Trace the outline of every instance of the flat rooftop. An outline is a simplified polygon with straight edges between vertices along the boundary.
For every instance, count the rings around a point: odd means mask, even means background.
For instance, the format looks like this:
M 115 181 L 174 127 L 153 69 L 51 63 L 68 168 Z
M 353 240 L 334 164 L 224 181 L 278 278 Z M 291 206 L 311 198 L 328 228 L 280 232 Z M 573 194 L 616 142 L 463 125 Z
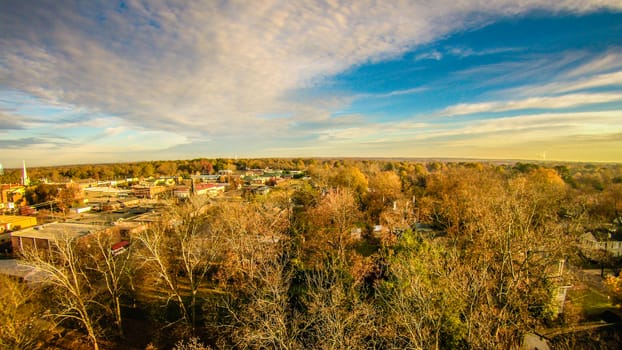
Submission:
M 79 223 L 65 223 L 51 223 L 30 228 L 11 233 L 12 237 L 39 238 L 40 239 L 55 240 L 64 237 L 77 237 L 82 236 L 107 229 L 107 226 L 102 225 Z
M 47 277 L 45 273 L 34 268 L 23 264 L 19 260 L 13 259 L 0 259 L 0 274 L 21 278 L 26 281 L 31 282 L 40 282 L 45 281 L 46 277 Z
M 36 220 L 37 219 L 29 216 L 25 216 L 5 215 L 0 215 L 0 223 L 8 223 L 12 224 L 17 222 L 21 222 L 25 220 L 30 220 L 34 219 Z
M 144 214 L 151 214 L 154 210 L 153 208 L 143 207 L 129 207 L 112 211 L 100 212 L 91 212 L 83 213 L 73 216 L 70 222 L 98 225 L 110 225 L 116 222 L 131 220 Z

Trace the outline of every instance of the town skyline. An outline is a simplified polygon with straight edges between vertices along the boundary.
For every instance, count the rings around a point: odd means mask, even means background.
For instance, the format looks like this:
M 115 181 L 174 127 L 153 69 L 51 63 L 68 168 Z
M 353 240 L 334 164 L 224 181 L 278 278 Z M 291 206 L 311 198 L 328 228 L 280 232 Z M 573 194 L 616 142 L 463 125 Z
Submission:
M 622 6 L 618 1 L 500 2 L 369 4 L 365 2 L 309 1 L 294 4 L 272 1 L 248 4 L 120 1 L 79 3 L 46 1 L 1 1 L 0 6 L 0 148 L 3 168 L 20 168 L 24 159 L 28 167 L 202 158 L 428 158 L 536 160 L 592 162 L 621 162 L 622 156 Z

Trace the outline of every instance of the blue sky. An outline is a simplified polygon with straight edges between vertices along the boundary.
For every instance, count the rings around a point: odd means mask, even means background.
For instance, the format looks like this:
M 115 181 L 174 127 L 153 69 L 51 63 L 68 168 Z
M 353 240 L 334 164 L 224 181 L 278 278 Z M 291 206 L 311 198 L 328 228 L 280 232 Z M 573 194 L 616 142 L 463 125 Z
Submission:
M 23 159 L 32 165 L 44 165 L 206 157 L 309 157 L 314 156 L 495 158 L 622 162 L 622 4 L 618 1 L 403 1 L 303 1 L 209 2 L 163 1 L 59 1 L 0 0 L 0 162 L 6 167 L 19 167 Z

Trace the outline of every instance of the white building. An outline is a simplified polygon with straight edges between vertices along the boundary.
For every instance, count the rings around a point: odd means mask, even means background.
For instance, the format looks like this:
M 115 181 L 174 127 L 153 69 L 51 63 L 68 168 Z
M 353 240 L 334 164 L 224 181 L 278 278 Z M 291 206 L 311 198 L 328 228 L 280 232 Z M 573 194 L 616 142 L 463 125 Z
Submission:
M 595 236 L 589 232 L 582 235 L 580 239 L 581 245 L 583 249 L 589 253 L 603 250 L 611 253 L 614 257 L 618 257 L 622 256 L 622 241 L 612 240 L 597 240 Z

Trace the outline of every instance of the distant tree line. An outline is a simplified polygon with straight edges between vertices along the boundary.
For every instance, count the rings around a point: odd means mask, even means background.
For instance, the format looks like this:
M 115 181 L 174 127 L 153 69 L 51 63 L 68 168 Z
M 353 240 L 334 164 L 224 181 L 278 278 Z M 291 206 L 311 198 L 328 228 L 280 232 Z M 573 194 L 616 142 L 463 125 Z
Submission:
M 166 176 L 178 175 L 185 176 L 196 174 L 211 174 L 216 173 L 220 170 L 237 170 L 270 168 L 277 169 L 296 169 L 301 170 L 317 161 L 313 159 L 301 159 L 297 158 L 287 159 L 276 158 L 272 159 L 225 159 L 221 158 L 213 159 L 200 158 L 189 160 L 163 161 L 152 161 L 106 164 L 93 164 L 28 168 L 29 177 L 35 182 L 45 179 L 52 182 L 83 179 L 108 180 L 137 177 Z M 5 174 L 0 177 L 1 183 L 21 183 L 21 169 L 5 169 Z

